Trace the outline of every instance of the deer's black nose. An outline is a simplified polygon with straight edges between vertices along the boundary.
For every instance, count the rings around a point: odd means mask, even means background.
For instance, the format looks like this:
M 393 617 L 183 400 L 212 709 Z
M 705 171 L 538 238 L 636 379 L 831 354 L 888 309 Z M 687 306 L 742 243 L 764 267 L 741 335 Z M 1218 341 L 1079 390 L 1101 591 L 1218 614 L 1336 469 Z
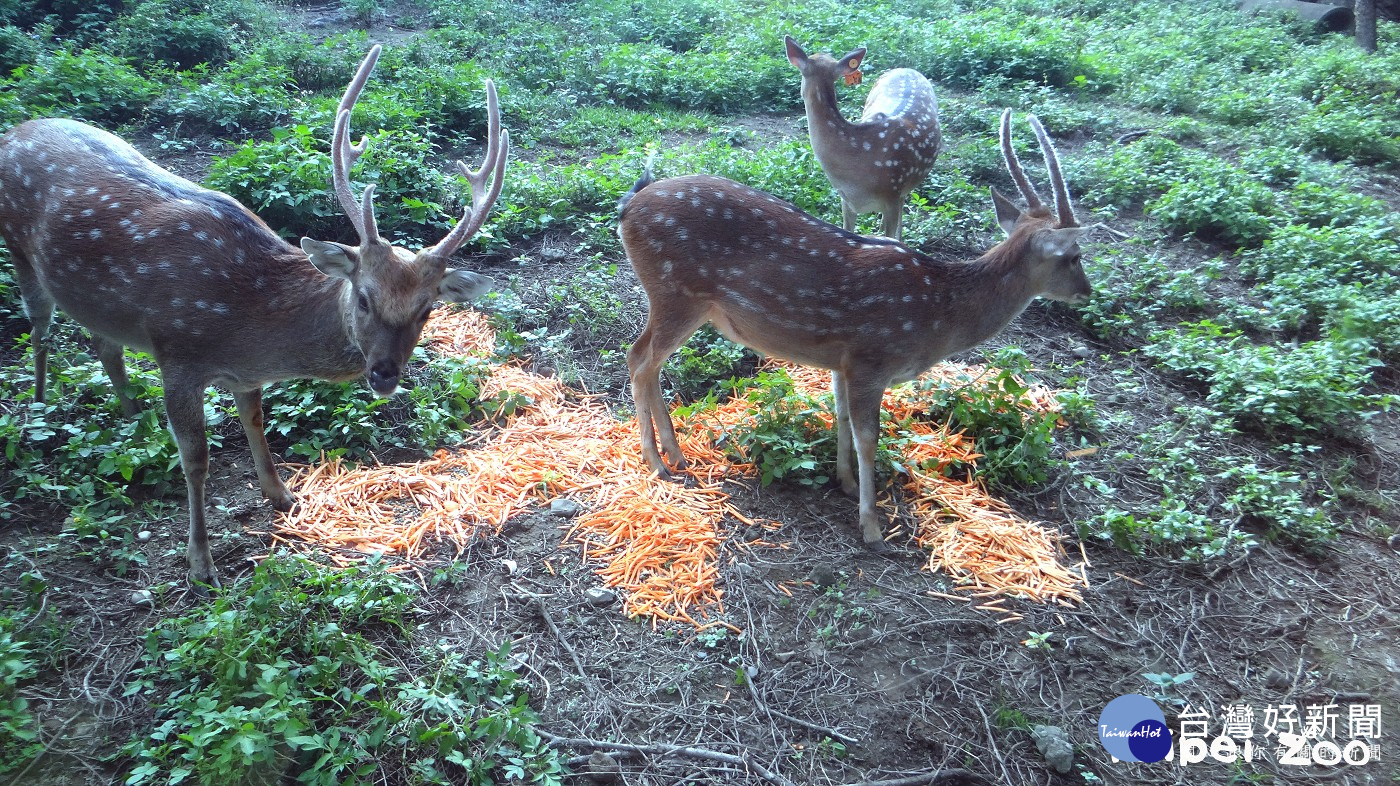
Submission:
M 382 397 L 391 395 L 397 390 L 401 374 L 400 366 L 396 363 L 385 360 L 374 364 L 369 371 L 368 378 L 371 389 L 378 395 Z

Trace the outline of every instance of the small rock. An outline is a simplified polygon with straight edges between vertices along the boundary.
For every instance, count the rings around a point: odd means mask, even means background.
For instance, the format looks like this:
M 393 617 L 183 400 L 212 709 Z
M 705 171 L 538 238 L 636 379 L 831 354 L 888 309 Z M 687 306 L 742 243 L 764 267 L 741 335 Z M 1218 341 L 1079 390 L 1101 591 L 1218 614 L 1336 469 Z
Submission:
M 144 589 L 131 592 L 130 599 L 134 605 L 151 607 L 154 605 L 152 593 L 149 590 Z
M 153 535 L 151 531 L 147 530 L 141 530 L 136 535 L 136 540 L 141 543 L 149 542 Z
M 773 654 L 774 659 L 781 663 L 785 664 L 792 660 L 796 655 L 797 653 L 793 651 L 785 651 L 779 652 Z
M 1037 725 L 1032 728 L 1031 736 L 1042 756 L 1053 769 L 1062 774 L 1068 774 L 1073 768 L 1073 762 L 1074 754 L 1073 747 L 1063 729 L 1055 726 Z
M 1292 683 L 1291 679 L 1285 674 L 1277 669 L 1269 668 L 1264 677 L 1264 682 L 1269 688 L 1277 690 L 1284 690 L 1290 687 Z
M 1072 355 L 1080 359 L 1090 359 L 1094 357 L 1094 351 L 1090 348 L 1084 345 L 1077 345 L 1071 351 Z
M 584 592 L 585 599 L 592 605 L 599 606 L 611 604 L 616 598 L 616 594 L 610 590 L 602 588 L 590 588 Z
M 1387 541 L 1388 545 L 1394 550 L 1400 551 L 1400 533 L 1397 533 L 1390 536 Z
M 571 518 L 578 515 L 582 510 L 582 506 L 578 503 L 572 500 L 565 498 L 557 498 L 550 502 L 549 511 L 550 515 L 566 518 Z
M 820 564 L 813 568 L 807 578 L 810 581 L 819 589 L 826 589 L 835 585 L 838 580 L 835 570 L 831 565 L 825 564 Z
M 621 779 L 621 767 L 615 758 L 601 751 L 595 751 L 588 758 L 582 769 L 582 774 L 591 782 L 597 784 L 605 784 L 617 782 Z

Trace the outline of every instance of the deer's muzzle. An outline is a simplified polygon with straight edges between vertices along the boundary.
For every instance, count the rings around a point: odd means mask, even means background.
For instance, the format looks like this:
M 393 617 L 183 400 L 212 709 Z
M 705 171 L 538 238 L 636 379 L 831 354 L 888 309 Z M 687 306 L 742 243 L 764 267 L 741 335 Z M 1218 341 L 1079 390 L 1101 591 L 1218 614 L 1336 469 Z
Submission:
M 383 360 L 374 364 L 370 369 L 367 376 L 369 384 L 374 393 L 381 397 L 387 397 L 393 394 L 398 388 L 401 375 L 401 365 L 388 360 Z

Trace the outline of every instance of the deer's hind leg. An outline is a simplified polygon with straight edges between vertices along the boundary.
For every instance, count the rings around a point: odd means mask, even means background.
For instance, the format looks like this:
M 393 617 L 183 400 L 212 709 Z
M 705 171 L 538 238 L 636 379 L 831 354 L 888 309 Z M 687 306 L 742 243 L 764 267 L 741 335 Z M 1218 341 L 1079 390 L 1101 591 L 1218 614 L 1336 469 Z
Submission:
M 662 304 L 651 301 L 647 326 L 627 354 L 643 455 L 652 469 L 665 478 L 669 473 L 665 463 L 676 469 L 683 469 L 685 465 L 671 418 L 660 388 L 660 370 L 665 361 L 705 322 L 708 308 L 705 304 L 678 299 L 674 302 Z M 668 462 L 663 462 L 657 448 L 658 439 Z
M 30 262 L 13 243 L 7 243 L 11 252 L 11 259 L 15 269 L 23 311 L 31 323 L 30 339 L 34 356 L 35 401 L 42 403 L 46 400 L 46 374 L 49 349 L 47 340 L 55 308 L 55 302 L 40 282 Z
M 129 379 L 124 360 L 124 349 L 121 344 L 93 335 L 92 340 L 94 349 L 110 380 L 124 415 L 134 418 L 138 413 L 138 407 L 128 394 Z

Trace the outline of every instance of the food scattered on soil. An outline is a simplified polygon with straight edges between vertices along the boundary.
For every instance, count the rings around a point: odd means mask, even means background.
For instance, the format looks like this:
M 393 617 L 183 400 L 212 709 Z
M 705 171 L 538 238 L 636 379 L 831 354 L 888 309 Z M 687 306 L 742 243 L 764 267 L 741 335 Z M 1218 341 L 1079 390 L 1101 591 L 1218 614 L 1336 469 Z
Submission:
M 510 518 L 549 503 L 570 502 L 565 542 L 578 544 L 606 586 L 620 592 L 624 614 L 705 627 L 724 623 L 718 564 L 726 515 L 759 533 L 781 527 L 775 523 L 755 524 L 733 507 L 721 485 L 727 479 L 754 475 L 753 467 L 715 448 L 715 437 L 753 417 L 755 404 L 740 396 L 678 421 L 678 434 L 688 465 L 683 483 L 660 480 L 642 460 L 635 421 L 619 421 L 597 398 L 509 363 L 494 365 L 480 395 L 487 400 L 506 392 L 530 402 L 489 426 L 490 437 L 478 447 L 439 450 L 428 460 L 410 464 L 356 467 L 335 460 L 299 468 L 289 482 L 301 504 L 277 519 L 274 542 L 326 549 L 343 564 L 376 552 L 400 557 L 399 570 L 414 566 L 439 542 L 463 544 L 476 537 L 498 533 Z M 929 552 L 928 570 L 943 570 L 977 598 L 1006 595 L 1064 603 L 1080 600 L 1078 589 L 1086 585 L 1082 565 L 1075 572 L 1059 563 L 1064 554 L 1056 535 L 1019 517 L 975 482 L 945 478 L 939 470 L 950 462 L 973 463 L 977 457 L 971 437 L 916 418 L 920 404 L 904 387 L 886 394 L 885 407 L 923 438 L 914 442 L 906 455 L 902 502 L 919 523 L 913 539 Z M 487 356 L 495 340 L 486 318 L 472 310 L 453 310 L 433 318 L 425 332 L 425 343 L 436 352 Z M 815 395 L 829 388 L 828 372 L 782 364 L 800 391 Z M 977 378 L 977 367 L 939 366 L 929 373 Z M 1050 412 L 1056 403 L 1049 390 L 1031 388 L 1031 401 Z M 780 546 L 758 538 L 746 541 L 745 547 Z M 981 608 L 1005 616 L 1009 610 L 984 603 Z M 881 503 L 892 513 L 897 505 L 887 499 Z

